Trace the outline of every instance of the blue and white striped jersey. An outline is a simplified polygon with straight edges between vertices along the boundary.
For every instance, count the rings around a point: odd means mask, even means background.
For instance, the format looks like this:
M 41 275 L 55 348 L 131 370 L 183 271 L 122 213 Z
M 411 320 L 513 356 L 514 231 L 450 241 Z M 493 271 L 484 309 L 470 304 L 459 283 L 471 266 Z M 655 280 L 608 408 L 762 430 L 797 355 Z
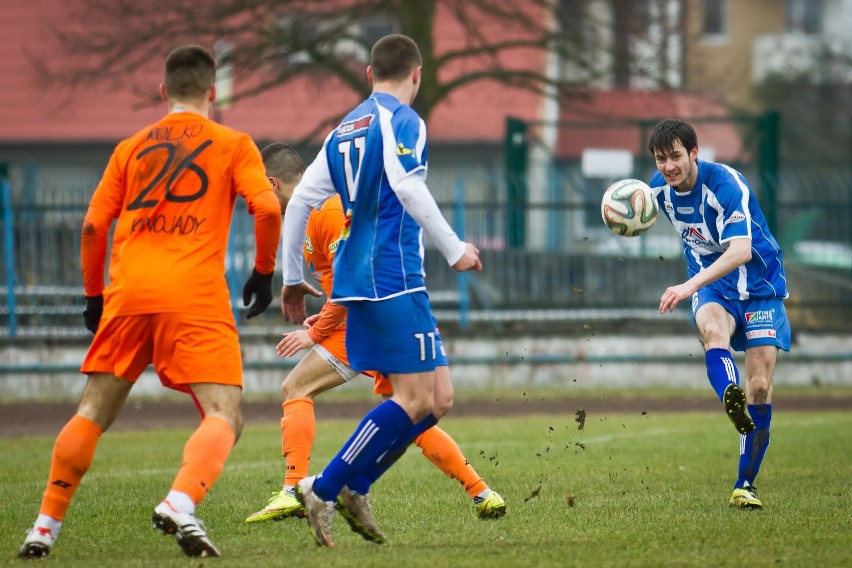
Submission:
M 780 247 L 770 232 L 756 199 L 743 175 L 727 165 L 697 160 L 698 176 L 692 191 L 682 194 L 668 186 L 660 172 L 655 173 L 649 184 L 654 190 L 660 211 L 664 212 L 683 240 L 689 278 L 708 267 L 720 257 L 731 239 L 747 237 L 751 239 L 752 257 L 749 262 L 709 285 L 728 299 L 745 300 L 752 298 L 786 298 L 788 294 Z
M 393 189 L 404 177 L 418 175 L 425 179 L 427 167 L 426 125 L 411 107 L 384 93 L 374 93 L 346 116 L 341 123 L 327 138 L 323 149 L 331 180 L 344 205 L 346 221 L 334 262 L 334 281 L 332 298 L 339 301 L 383 299 L 425 289 L 423 258 L 423 233 L 419 225 L 404 209 Z

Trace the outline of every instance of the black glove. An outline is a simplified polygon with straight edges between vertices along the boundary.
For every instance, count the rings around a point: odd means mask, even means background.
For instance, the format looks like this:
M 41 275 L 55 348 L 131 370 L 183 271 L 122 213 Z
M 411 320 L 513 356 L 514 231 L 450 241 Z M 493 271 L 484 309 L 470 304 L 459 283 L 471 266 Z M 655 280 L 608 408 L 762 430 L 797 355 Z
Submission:
M 257 270 L 253 270 L 252 274 L 246 282 L 243 289 L 243 304 L 248 307 L 254 294 L 256 300 L 249 308 L 246 318 L 250 319 L 262 313 L 270 304 L 272 300 L 272 281 L 273 273 L 265 274 L 261 274 Z
M 86 328 L 93 333 L 97 331 L 103 311 L 103 295 L 90 297 L 86 296 L 86 308 L 83 313 Z

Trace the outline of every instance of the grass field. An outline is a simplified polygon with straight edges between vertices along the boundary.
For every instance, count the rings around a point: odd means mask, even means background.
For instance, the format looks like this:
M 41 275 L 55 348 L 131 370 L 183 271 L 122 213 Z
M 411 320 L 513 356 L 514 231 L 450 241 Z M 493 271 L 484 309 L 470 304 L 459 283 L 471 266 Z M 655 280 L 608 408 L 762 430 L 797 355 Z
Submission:
M 762 511 L 733 511 L 726 505 L 736 473 L 739 438 L 722 414 L 666 414 L 590 416 L 581 432 L 572 414 L 504 418 L 447 418 L 442 425 L 453 434 L 478 472 L 507 499 L 510 514 L 498 521 L 479 521 L 473 516 L 466 493 L 421 457 L 415 447 L 372 489 L 377 516 L 390 541 L 387 546 L 373 546 L 351 532 L 341 517 L 335 520 L 336 549 L 315 547 L 303 519 L 247 526 L 243 518 L 261 506 L 280 481 L 280 444 L 277 424 L 248 425 L 219 482 L 197 512 L 224 556 L 219 560 L 189 560 L 172 541 L 150 528 L 150 513 L 169 487 L 189 430 L 109 433 L 102 438 L 94 463 L 72 505 L 53 554 L 42 564 L 70 566 L 305 566 L 429 566 L 852 566 L 852 513 L 850 479 L 852 468 L 852 414 L 840 412 L 806 413 L 787 412 L 775 415 L 772 443 L 757 483 L 765 506 Z M 48 468 L 52 436 L 0 440 L 0 565 L 21 565 L 15 553 L 35 515 Z M 312 469 L 320 467 L 353 429 L 354 421 L 321 421 Z

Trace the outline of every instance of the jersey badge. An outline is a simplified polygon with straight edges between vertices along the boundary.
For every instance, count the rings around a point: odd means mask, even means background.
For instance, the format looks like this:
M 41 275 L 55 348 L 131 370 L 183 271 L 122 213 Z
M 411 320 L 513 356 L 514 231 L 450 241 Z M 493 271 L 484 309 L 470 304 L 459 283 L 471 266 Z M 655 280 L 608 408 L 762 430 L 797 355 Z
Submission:
M 351 228 L 352 217 L 353 209 L 348 209 L 344 217 L 344 224 L 341 233 L 341 235 L 337 242 L 345 240 L 349 237 Z
M 401 156 L 410 155 L 414 155 L 414 150 L 407 148 L 401 143 L 399 143 L 397 147 L 397 155 Z
M 725 225 L 739 222 L 745 220 L 745 216 L 741 211 L 736 211 L 731 214 L 731 216 L 725 221 Z
M 372 113 L 359 118 L 342 123 L 337 130 L 338 135 L 346 135 L 361 130 L 369 128 L 373 118 Z

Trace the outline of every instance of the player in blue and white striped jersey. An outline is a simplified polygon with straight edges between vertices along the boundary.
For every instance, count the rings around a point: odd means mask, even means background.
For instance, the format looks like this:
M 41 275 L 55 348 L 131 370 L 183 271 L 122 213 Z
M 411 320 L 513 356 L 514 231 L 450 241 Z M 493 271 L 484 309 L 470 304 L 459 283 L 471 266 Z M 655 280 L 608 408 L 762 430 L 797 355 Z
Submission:
M 780 247 L 770 231 L 756 200 L 743 174 L 726 165 L 698 160 L 697 134 L 691 124 L 678 120 L 664 120 L 656 125 L 651 135 L 648 148 L 654 157 L 658 171 L 650 181 L 659 207 L 682 237 L 689 280 L 666 289 L 661 298 L 660 314 L 673 310 L 678 303 L 691 297 L 693 314 L 704 346 L 708 378 L 741 436 L 738 478 L 730 501 L 731 507 L 762 508 L 753 484 L 768 446 L 772 407 L 773 374 L 779 349 L 790 351 L 791 331 L 783 301 L 788 295 Z M 730 348 L 745 352 L 746 372 L 746 391 L 739 386 L 739 374 L 730 352 Z
M 287 319 L 300 324 L 304 318 L 304 295 L 313 289 L 303 281 L 302 244 L 310 208 L 319 208 L 336 190 L 345 208 L 345 224 L 335 256 L 332 300 L 348 307 L 346 345 L 350 366 L 357 371 L 375 370 L 389 376 L 395 394 L 366 415 L 352 436 L 318 476 L 302 479 L 296 492 L 305 507 L 314 538 L 320 545 L 333 546 L 332 523 L 336 503 L 353 530 L 372 542 L 382 543 L 386 539 L 374 520 L 367 493 L 372 483 L 398 458 L 413 439 L 436 423 L 452 404 L 452 385 L 443 346 L 428 302 L 423 267 L 423 229 L 428 233 L 450 265 L 458 271 L 482 270 L 476 247 L 460 240 L 444 219 L 425 183 L 427 164 L 426 130 L 424 122 L 410 106 L 420 86 L 422 60 L 416 44 L 408 36 L 392 35 L 380 39 L 373 48 L 367 75 L 374 88 L 370 97 L 349 113 L 327 137 L 318 156 L 306 170 L 289 203 L 283 231 L 285 272 L 281 306 Z

